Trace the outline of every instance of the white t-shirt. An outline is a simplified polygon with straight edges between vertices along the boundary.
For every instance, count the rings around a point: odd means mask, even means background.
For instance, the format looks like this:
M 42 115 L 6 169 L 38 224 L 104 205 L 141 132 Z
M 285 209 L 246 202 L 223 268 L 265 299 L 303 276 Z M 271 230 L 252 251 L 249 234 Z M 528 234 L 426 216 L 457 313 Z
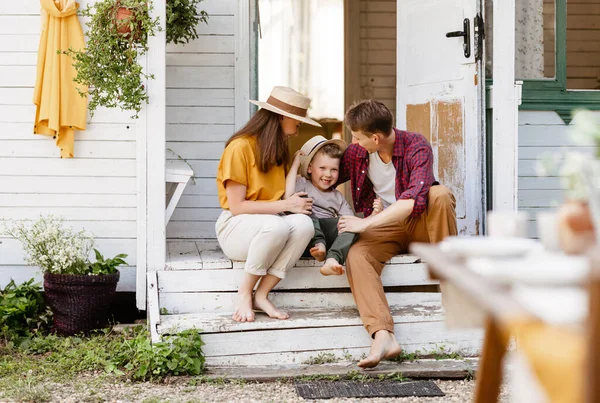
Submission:
M 396 202 L 395 191 L 395 186 L 396 170 L 391 159 L 389 163 L 384 163 L 377 152 L 369 154 L 368 178 L 372 182 L 375 194 L 383 200 L 384 209 L 395 202 Z

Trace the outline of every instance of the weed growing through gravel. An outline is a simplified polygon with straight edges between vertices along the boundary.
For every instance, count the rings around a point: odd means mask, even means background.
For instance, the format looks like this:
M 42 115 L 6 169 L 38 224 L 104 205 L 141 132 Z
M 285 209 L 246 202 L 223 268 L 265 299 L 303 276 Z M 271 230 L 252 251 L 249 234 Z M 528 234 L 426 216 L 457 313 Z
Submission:
M 464 357 L 458 353 L 447 350 L 444 345 L 437 345 L 434 350 L 422 352 L 420 350 L 410 353 L 406 353 L 404 350 L 400 355 L 388 360 L 396 362 L 406 362 L 404 361 L 412 362 L 419 359 L 427 359 L 432 358 L 436 360 L 464 360 Z
M 314 357 L 312 357 L 303 362 L 303 364 L 314 365 L 324 364 L 331 363 L 335 363 L 339 361 L 339 360 L 334 353 L 328 352 L 330 353 L 321 353 Z
M 146 381 L 158 381 L 169 375 L 200 375 L 204 368 L 204 359 L 201 348 L 203 344 L 199 334 L 196 330 L 185 331 L 176 336 L 169 337 L 160 343 L 151 344 L 148 331 L 141 326 L 116 333 L 107 330 L 88 337 L 60 337 L 53 335 L 35 337 L 28 339 L 0 344 L 0 400 L 13 399 L 20 401 L 48 401 L 52 392 L 39 385 L 62 384 L 81 381 L 82 377 L 93 375 L 93 382 L 115 382 L 119 380 Z

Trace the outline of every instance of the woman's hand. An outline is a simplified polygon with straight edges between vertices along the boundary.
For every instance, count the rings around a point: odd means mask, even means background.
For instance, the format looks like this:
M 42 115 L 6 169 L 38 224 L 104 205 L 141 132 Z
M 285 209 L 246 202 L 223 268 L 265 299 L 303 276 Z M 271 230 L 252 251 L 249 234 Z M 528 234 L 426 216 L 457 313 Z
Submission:
M 380 197 L 378 197 L 374 200 L 373 205 L 373 210 L 372 215 L 375 215 L 383 211 L 383 203 Z
M 301 157 L 305 155 L 305 153 L 300 150 L 298 150 L 295 154 L 291 165 L 291 169 L 294 169 L 297 173 L 297 171 L 300 166 L 301 161 Z
M 293 213 L 297 213 L 309 215 L 312 213 L 312 209 L 313 199 L 307 197 L 307 192 L 299 192 L 294 194 L 285 201 L 288 202 L 288 207 L 286 210 Z

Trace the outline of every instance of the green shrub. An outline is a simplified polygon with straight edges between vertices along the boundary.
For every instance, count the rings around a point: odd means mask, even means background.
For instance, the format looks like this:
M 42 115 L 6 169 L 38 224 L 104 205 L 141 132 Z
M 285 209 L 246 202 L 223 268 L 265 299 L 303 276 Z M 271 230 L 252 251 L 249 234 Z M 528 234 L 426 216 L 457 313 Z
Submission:
M 133 333 L 134 338 L 128 343 L 123 343 L 107 367 L 107 371 L 119 374 L 126 374 L 134 380 L 147 380 L 164 377 L 168 375 L 199 375 L 203 373 L 205 360 L 202 351 L 203 342 L 197 330 L 191 329 L 172 336 L 165 337 L 163 342 L 151 344 L 148 331 L 138 331 Z
M 18 352 L 29 357 L 41 357 L 35 370 L 48 375 L 55 371 L 58 378 L 74 377 L 83 372 L 90 371 L 100 371 L 137 381 L 156 380 L 172 375 L 199 375 L 203 373 L 205 360 L 202 351 L 203 342 L 197 330 L 188 330 L 172 336 L 166 336 L 163 342 L 151 344 L 149 331 L 140 325 L 120 333 L 114 334 L 108 329 L 89 337 L 61 337 L 54 335 L 32 338 L 19 346 Z M 0 379 L 3 374 L 0 369 Z
M 52 312 L 45 306 L 41 292 L 42 290 L 40 284 L 34 284 L 34 279 L 31 279 L 17 286 L 13 279 L 0 293 L 0 331 L 4 339 L 7 340 L 17 337 L 24 337 L 37 332 L 48 329 L 51 323 Z

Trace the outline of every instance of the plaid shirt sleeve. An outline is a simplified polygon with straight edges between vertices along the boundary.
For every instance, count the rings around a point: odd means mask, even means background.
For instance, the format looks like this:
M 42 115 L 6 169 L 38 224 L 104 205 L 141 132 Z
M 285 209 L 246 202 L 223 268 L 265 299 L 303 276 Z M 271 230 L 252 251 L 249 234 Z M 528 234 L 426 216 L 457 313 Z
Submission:
M 427 208 L 428 193 L 431 186 L 435 180 L 433 173 L 433 155 L 431 147 L 427 141 L 422 141 L 410 146 L 406 153 L 406 158 L 407 167 L 410 173 L 408 188 L 400 195 L 399 199 L 414 199 L 414 206 L 411 215 L 412 218 L 418 218 Z
M 338 179 L 336 184 L 338 185 L 347 182 L 351 177 L 352 161 L 354 157 L 354 153 L 349 148 L 344 153 L 341 160 L 339 174 Z

